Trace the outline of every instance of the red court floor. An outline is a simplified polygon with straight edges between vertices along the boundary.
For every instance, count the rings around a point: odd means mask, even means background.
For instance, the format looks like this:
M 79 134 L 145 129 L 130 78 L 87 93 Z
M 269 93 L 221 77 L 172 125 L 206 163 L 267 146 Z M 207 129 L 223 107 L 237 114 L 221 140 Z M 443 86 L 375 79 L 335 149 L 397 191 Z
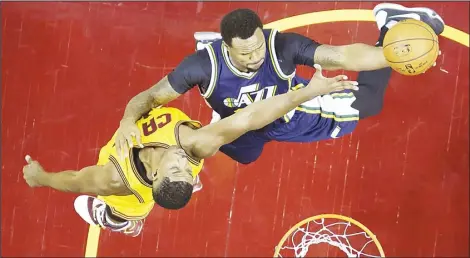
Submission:
M 135 239 L 106 231 L 100 234 L 98 256 L 272 256 L 275 246 L 287 230 L 299 221 L 318 214 L 331 213 L 349 216 L 361 222 L 376 234 L 387 256 L 469 256 L 469 148 L 469 48 L 447 37 L 440 37 L 442 54 L 433 70 L 412 78 L 393 73 L 385 99 L 385 106 L 381 115 L 361 121 L 355 132 L 343 138 L 307 144 L 289 143 L 269 143 L 258 162 L 247 166 L 238 164 L 221 154 L 207 160 L 201 176 L 205 188 L 196 194 L 187 208 L 176 212 L 155 208 L 147 220 L 142 234 Z M 84 256 L 88 226 L 73 210 L 73 200 L 78 195 L 41 188 L 30 189 L 21 177 L 26 153 L 40 161 L 46 170 L 55 171 L 79 168 L 96 163 L 99 149 L 116 130 L 127 101 L 137 93 L 155 83 L 194 50 L 193 33 L 197 31 L 217 31 L 219 22 L 224 13 L 241 6 L 255 9 L 266 23 L 300 14 L 337 9 L 373 9 L 375 2 L 112 2 L 108 3 L 94 2 L 2 2 L 1 6 L 2 22 L 2 127 L 1 220 L 2 256 Z M 374 44 L 379 34 L 375 23 L 368 21 L 350 21 L 304 26 L 292 30 L 324 43 L 343 44 L 358 42 Z M 469 33 L 469 2 L 416 2 L 407 6 L 427 5 L 438 11 L 450 27 Z M 196 90 L 171 103 L 205 124 L 210 121 L 210 111 Z M 299 74 L 310 77 L 313 69 L 301 68 Z

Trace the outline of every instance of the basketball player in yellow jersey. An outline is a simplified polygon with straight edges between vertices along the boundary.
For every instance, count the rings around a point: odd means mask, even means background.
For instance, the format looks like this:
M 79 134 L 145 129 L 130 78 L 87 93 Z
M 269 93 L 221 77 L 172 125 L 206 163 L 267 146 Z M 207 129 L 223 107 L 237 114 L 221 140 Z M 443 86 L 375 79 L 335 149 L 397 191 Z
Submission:
M 201 170 L 204 158 L 214 155 L 222 145 L 229 143 L 248 131 L 260 129 L 304 102 L 318 96 L 347 89 L 358 90 L 358 82 L 348 81 L 344 75 L 328 78 L 322 77 L 321 68 L 317 65 L 317 70 L 310 82 L 306 87 L 254 103 L 234 114 L 219 121 L 203 127 L 199 122 L 193 121 L 180 110 L 173 108 L 155 108 L 135 123 L 140 129 L 142 146 L 135 145 L 131 147 L 126 158 L 119 161 L 114 144 L 116 133 L 100 152 L 98 165 L 83 168 L 79 171 L 69 170 L 56 173 L 46 172 L 39 163 L 26 156 L 28 164 L 23 167 L 24 178 L 30 187 L 46 186 L 62 191 L 98 195 L 98 199 L 84 194 L 75 200 L 75 210 L 86 222 L 136 237 L 141 231 L 144 218 L 149 214 L 155 202 L 162 207 L 170 209 L 180 209 L 190 201 L 194 187 L 194 178 Z

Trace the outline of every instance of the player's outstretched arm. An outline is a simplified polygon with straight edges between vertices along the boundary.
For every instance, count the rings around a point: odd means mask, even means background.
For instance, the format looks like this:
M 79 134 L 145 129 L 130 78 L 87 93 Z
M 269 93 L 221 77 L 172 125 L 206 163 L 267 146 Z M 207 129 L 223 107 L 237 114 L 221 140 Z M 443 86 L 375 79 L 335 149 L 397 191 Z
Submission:
M 222 145 L 229 143 L 241 136 L 246 132 L 259 129 L 279 118 L 302 103 L 307 101 L 317 96 L 346 89 L 358 90 L 356 81 L 346 81 L 347 77 L 342 74 L 333 78 L 327 78 L 322 75 L 321 67 L 318 65 L 314 65 L 317 70 L 310 82 L 305 88 L 279 95 L 251 104 L 238 112 L 215 123 L 206 126 L 196 131 L 196 132 L 190 140 L 191 146 L 191 154 L 197 158 L 205 158 L 214 155 Z
M 25 157 L 28 164 L 23 167 L 23 177 L 30 187 L 38 187 L 43 186 L 50 187 L 57 190 L 65 192 L 84 193 L 104 196 L 109 195 L 122 194 L 126 189 L 113 164 L 110 162 L 103 166 L 91 166 L 83 168 L 79 171 L 73 170 L 68 170 L 52 173 L 46 172 L 38 162 L 31 159 L 29 155 Z
M 314 63 L 322 65 L 325 70 L 335 70 L 342 69 L 352 71 L 366 71 L 382 69 L 389 66 L 384 56 L 382 48 L 360 43 L 355 43 L 355 44 L 336 46 L 328 45 L 321 45 L 317 47 L 314 57 Z
M 382 48 L 360 43 L 356 43 L 347 45 L 339 45 L 335 46 L 326 44 L 322 44 L 300 34 L 291 32 L 285 32 L 276 34 L 276 50 L 279 56 L 282 56 L 286 59 L 292 59 L 295 65 L 305 65 L 312 66 L 319 63 L 325 70 L 335 70 L 342 69 L 352 71 L 363 71 L 380 69 L 389 66 L 384 56 Z M 290 70 L 285 72 L 291 73 Z

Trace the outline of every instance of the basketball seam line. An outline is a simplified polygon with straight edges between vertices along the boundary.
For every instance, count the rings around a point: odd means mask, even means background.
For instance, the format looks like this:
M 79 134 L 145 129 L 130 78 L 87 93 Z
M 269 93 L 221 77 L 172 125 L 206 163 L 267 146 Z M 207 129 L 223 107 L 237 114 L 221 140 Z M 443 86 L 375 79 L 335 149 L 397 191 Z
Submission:
M 411 39 L 404 39 L 396 41 L 393 42 L 388 44 L 385 46 L 382 47 L 385 48 L 391 46 L 392 44 L 404 41 L 420 40 L 425 40 L 437 42 L 435 40 L 427 38 L 415 38 Z
M 386 60 L 390 63 L 397 64 L 409 62 L 416 60 L 424 56 L 433 50 L 436 43 L 436 41 L 432 39 L 420 38 L 416 39 L 406 39 L 398 41 L 393 42 L 387 45 L 388 46 L 397 42 L 413 40 L 417 40 L 419 39 L 424 40 L 428 40 L 433 42 L 433 44 L 431 48 L 426 52 L 419 56 L 409 60 L 405 61 L 393 62 L 389 60 L 386 57 Z M 385 48 L 384 46 L 383 48 Z
M 429 33 L 430 33 L 433 40 L 434 42 L 435 40 L 433 39 L 437 39 L 439 38 L 435 38 L 434 35 L 435 34 L 433 30 L 432 32 L 430 31 L 424 26 L 417 24 L 411 23 L 411 25 L 415 25 L 421 27 L 427 31 Z M 388 44 L 385 46 L 382 47 L 384 48 L 391 44 L 395 43 L 396 42 L 391 42 L 393 43 Z M 389 29 L 389 30 L 393 29 L 393 27 Z

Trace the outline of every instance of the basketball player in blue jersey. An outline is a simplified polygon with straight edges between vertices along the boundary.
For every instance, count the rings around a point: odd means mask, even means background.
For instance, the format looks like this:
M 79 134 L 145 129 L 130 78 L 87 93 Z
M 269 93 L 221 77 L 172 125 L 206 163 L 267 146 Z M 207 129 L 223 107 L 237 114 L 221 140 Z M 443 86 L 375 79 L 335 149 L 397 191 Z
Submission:
M 165 104 L 198 85 L 201 93 L 214 112 L 213 121 L 230 116 L 252 103 L 304 87 L 309 82 L 295 74 L 297 65 L 313 66 L 318 63 L 326 70 L 335 70 L 339 69 L 361 71 L 358 76 L 359 92 L 343 91 L 316 97 L 300 105 L 272 123 L 258 130 L 248 132 L 232 142 L 221 147 L 220 151 L 241 163 L 246 164 L 253 162 L 259 157 L 265 144 L 270 141 L 311 142 L 340 137 L 353 131 L 359 120 L 379 113 L 382 109 L 384 93 L 392 71 L 385 59 L 381 48 L 386 32 L 399 21 L 405 19 L 421 20 L 431 26 L 438 36 L 444 29 L 444 23 L 441 17 L 429 8 L 408 8 L 395 4 L 380 4 L 373 8 L 380 34 L 375 47 L 359 43 L 341 46 L 334 46 L 321 44 L 301 35 L 293 33 L 281 33 L 274 30 L 263 29 L 263 24 L 256 13 L 247 9 L 239 9 L 231 12 L 222 19 L 220 28 L 222 39 L 210 43 L 205 48 L 187 57 L 170 73 L 154 86 L 131 99 L 127 106 L 119 127 L 116 142 L 119 153 L 127 153 L 133 137 L 139 142 L 140 137 L 134 123 L 141 115 L 153 107 Z

